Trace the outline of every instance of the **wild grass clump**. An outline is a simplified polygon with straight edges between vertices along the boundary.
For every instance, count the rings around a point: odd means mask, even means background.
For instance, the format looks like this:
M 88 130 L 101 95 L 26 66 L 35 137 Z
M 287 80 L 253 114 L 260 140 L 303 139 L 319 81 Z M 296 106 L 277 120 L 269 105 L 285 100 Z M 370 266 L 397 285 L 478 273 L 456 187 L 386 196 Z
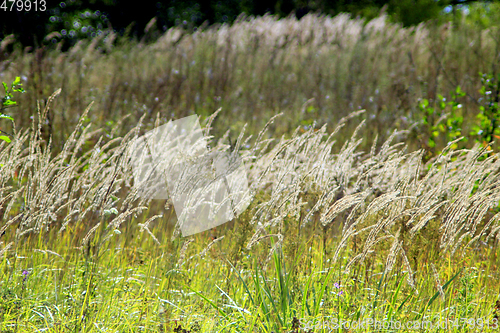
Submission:
M 82 41 L 63 54 L 58 49 L 19 50 L 6 54 L 8 38 L 1 44 L 0 76 L 19 75 L 27 92 L 18 98 L 19 106 L 10 129 L 11 142 L 0 142 L 0 330 L 16 332 L 50 331 L 57 332 L 145 331 L 170 332 L 332 332 L 340 322 L 352 324 L 371 323 L 446 322 L 450 331 L 494 329 L 500 314 L 497 265 L 500 224 L 499 159 L 489 140 L 459 146 L 453 134 L 431 153 L 424 144 L 439 124 L 427 121 L 449 107 L 453 108 L 454 131 L 467 135 L 487 91 L 480 88 L 479 72 L 495 72 L 498 43 L 495 25 L 487 31 L 468 23 L 438 25 L 424 24 L 409 29 L 387 22 L 384 15 L 368 23 L 342 15 L 333 17 L 308 15 L 302 19 L 246 18 L 234 24 L 210 27 L 190 34 L 174 27 L 156 42 L 131 44 L 110 32 L 88 43 Z M 246 211 L 228 223 L 189 237 L 182 237 L 172 199 L 146 200 L 138 189 L 129 153 L 136 139 L 149 130 L 193 113 L 200 114 L 211 152 L 239 154 L 246 168 L 251 201 Z M 458 91 L 462 91 L 444 109 L 437 106 L 447 91 Z M 422 97 L 432 117 L 422 116 Z M 429 331 L 442 331 L 442 326 L 425 327 Z
M 361 121 L 349 140 L 335 141 L 341 127 L 365 114 L 361 111 L 342 119 L 331 134 L 325 126 L 300 132 L 300 127 L 288 138 L 266 139 L 265 130 L 280 118 L 275 116 L 255 140 L 240 132 L 236 146 L 247 168 L 252 201 L 246 212 L 230 223 L 187 239 L 181 239 L 175 231 L 176 219 L 170 200 L 157 201 L 141 199 L 133 185 L 132 168 L 126 153 L 133 139 L 141 135 L 142 123 L 123 137 L 110 138 L 84 121 L 93 108 L 92 104 L 84 112 L 79 123 L 60 152 L 54 152 L 51 141 L 42 140 L 40 125 L 21 131 L 10 144 L 3 143 L 0 152 L 3 221 L 1 227 L 3 329 L 27 330 L 31 327 L 91 331 L 103 328 L 133 331 L 145 327 L 162 330 L 175 328 L 174 318 L 208 332 L 229 325 L 227 330 L 238 331 L 273 331 L 298 325 L 296 319 L 317 325 L 333 318 L 375 318 L 386 320 L 389 307 L 392 319 L 408 320 L 413 312 L 418 319 L 437 315 L 452 319 L 468 315 L 491 316 L 486 304 L 492 304 L 494 295 L 483 293 L 499 279 L 493 272 L 500 224 L 498 181 L 500 167 L 497 155 L 484 148 L 453 150 L 450 146 L 428 163 L 423 162 L 423 150 L 408 152 L 403 144 L 392 141 L 409 133 L 395 131 L 382 145 L 374 144 L 369 152 L 359 150 L 366 121 Z M 58 90 L 36 117 L 38 125 L 46 116 Z M 211 138 L 213 148 L 227 150 L 226 138 Z M 461 302 L 454 302 L 450 290 L 463 294 Z M 382 297 L 390 297 L 390 305 L 379 303 Z M 482 302 L 476 313 L 468 306 Z
M 12 52 L 6 52 L 13 40 L 6 38 L 2 44 L 0 63 L 0 78 L 6 81 L 20 75 L 27 91 L 19 101 L 25 110 L 35 109 L 38 102 L 43 108 L 49 95 L 60 87 L 63 91 L 48 114 L 43 128 L 45 138 L 53 137 L 53 147 L 60 150 L 87 105 L 94 102 L 90 120 L 110 136 L 124 136 L 146 114 L 146 123 L 153 123 L 158 111 L 162 121 L 194 114 L 206 117 L 221 106 L 224 114 L 214 123 L 214 132 L 220 136 L 229 128 L 238 133 L 246 123 L 251 133 L 257 133 L 272 115 L 282 112 L 287 115 L 271 129 L 278 135 L 292 132 L 300 123 L 306 130 L 315 120 L 318 125 L 333 124 L 353 111 L 365 108 L 367 125 L 384 142 L 389 136 L 394 126 L 400 130 L 409 129 L 415 122 L 419 124 L 408 138 L 408 146 L 414 151 L 428 143 L 419 101 L 425 99 L 432 105 L 440 102 L 439 95 L 449 99 L 459 85 L 466 95 L 457 101 L 462 107 L 455 116 L 465 117 L 463 133 L 468 135 L 482 104 L 481 73 L 497 75 L 498 51 L 498 26 L 492 23 L 487 30 L 478 22 L 466 20 L 443 24 L 428 23 L 407 29 L 391 22 L 383 15 L 368 22 L 342 14 L 335 17 L 310 14 L 299 20 L 292 18 L 278 20 L 274 17 L 243 18 L 231 25 L 221 25 L 202 28 L 193 33 L 177 28 L 171 28 L 154 43 L 132 43 L 110 31 L 91 41 L 81 41 L 66 52 L 60 52 L 61 45 L 34 50 L 14 48 Z M 20 112 L 15 116 L 17 127 L 31 127 L 30 112 Z M 342 133 L 342 140 L 347 139 L 354 128 L 348 125 Z M 362 145 L 365 150 L 373 143 L 367 139 Z

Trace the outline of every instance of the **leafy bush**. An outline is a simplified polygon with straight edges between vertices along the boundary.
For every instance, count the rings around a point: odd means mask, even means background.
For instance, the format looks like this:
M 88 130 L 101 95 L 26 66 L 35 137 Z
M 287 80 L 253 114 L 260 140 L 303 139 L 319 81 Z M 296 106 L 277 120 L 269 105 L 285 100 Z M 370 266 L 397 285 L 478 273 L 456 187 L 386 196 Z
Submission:
M 467 142 L 468 138 L 461 138 L 462 132 L 463 117 L 459 111 L 463 105 L 458 100 L 466 95 L 459 85 L 451 95 L 451 100 L 447 102 L 446 98 L 439 94 L 433 106 L 428 99 L 422 99 L 419 103 L 419 108 L 422 113 L 422 121 L 424 128 L 421 135 L 427 136 L 426 146 L 428 153 L 428 157 L 433 156 L 440 153 L 439 147 L 441 149 L 449 143 L 451 143 L 451 149 L 458 149 L 458 139 L 463 142 Z
M 428 99 L 421 99 L 419 103 L 419 108 L 422 113 L 422 120 L 423 130 L 420 135 L 421 141 L 425 135 L 428 157 L 441 153 L 441 149 L 449 143 L 452 149 L 457 149 L 460 143 L 464 144 L 470 141 L 477 143 L 490 150 L 494 139 L 500 139 L 500 75 L 494 76 L 490 74 L 481 74 L 481 87 L 478 92 L 483 96 L 479 100 L 479 111 L 471 130 L 468 135 L 463 132 L 464 119 L 460 100 L 466 96 L 466 94 L 459 85 L 455 91 L 451 93 L 451 99 L 447 102 L 446 98 L 439 94 L 433 106 Z
M 482 86 L 480 90 L 480 94 L 485 97 L 480 98 L 482 104 L 479 108 L 480 112 L 477 116 L 478 124 L 474 126 L 471 135 L 476 136 L 476 140 L 485 146 L 494 141 L 495 138 L 500 140 L 500 107 L 499 103 L 500 93 L 500 74 L 496 76 L 496 77 L 490 74 L 482 74 Z

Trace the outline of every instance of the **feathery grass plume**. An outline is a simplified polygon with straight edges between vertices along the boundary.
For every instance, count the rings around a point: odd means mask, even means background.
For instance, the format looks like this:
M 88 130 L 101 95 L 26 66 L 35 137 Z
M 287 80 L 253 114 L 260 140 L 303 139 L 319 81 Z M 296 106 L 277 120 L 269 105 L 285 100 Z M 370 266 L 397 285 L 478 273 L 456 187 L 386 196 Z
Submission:
M 267 257 L 264 262 L 264 269 L 268 267 L 267 266 L 273 255 L 279 248 L 281 250 L 284 238 L 282 234 L 277 234 L 277 240 L 270 250 Z
M 432 270 L 436 285 L 436 289 L 437 288 L 442 302 L 446 301 L 445 300 L 445 296 L 442 285 L 439 278 L 439 275 L 434 264 L 432 262 L 431 265 Z
M 161 243 L 159 241 L 148 227 L 144 227 L 143 229 L 147 231 L 146 232 L 150 235 L 157 245 L 161 245 Z
M 179 253 L 179 258 L 177 262 L 177 267 L 181 267 L 184 262 L 185 257 L 188 247 L 194 240 L 194 238 L 190 238 L 185 241 L 184 242 L 182 247 Z
M 260 242 L 260 241 L 271 237 L 275 237 L 279 239 L 284 236 L 280 234 L 270 234 L 259 236 L 256 232 L 249 242 L 246 248 L 249 250 L 256 244 Z
M 325 226 L 332 222 L 336 217 L 339 214 L 347 209 L 364 201 L 369 194 L 369 191 L 363 191 L 365 192 L 352 194 L 344 197 L 337 201 L 331 206 L 326 208 L 322 214 L 320 221 L 323 226 Z
M 216 238 L 210 242 L 207 246 L 199 255 L 202 258 L 206 257 L 205 256 L 213 245 L 215 245 L 215 244 L 223 239 L 224 239 L 225 236 L 220 236 L 222 237 Z
M 208 117 L 206 121 L 207 123 L 205 127 L 204 133 L 205 137 L 209 137 L 210 135 L 210 131 L 212 130 L 212 126 L 211 128 L 213 122 L 217 116 L 222 110 L 222 108 L 220 108 L 218 109 Z
M 279 113 L 271 117 L 262 129 L 258 134 L 256 140 L 256 142 L 253 149 L 252 148 L 252 153 L 255 154 L 258 149 L 260 156 L 261 155 L 266 151 L 267 147 L 272 140 L 272 139 L 262 141 L 262 138 L 267 131 L 268 127 L 272 124 L 274 123 L 275 119 L 283 115 L 283 113 Z M 255 157 L 259 158 L 259 155 Z M 264 146 L 261 145 L 264 144 Z
M 396 262 L 398 255 L 399 252 L 402 248 L 403 241 L 401 240 L 400 239 L 400 235 L 401 229 L 399 229 L 393 237 L 394 240 L 389 250 L 385 265 L 384 272 L 384 276 L 388 276 L 386 275 L 391 272 L 393 267 Z
M 88 244 L 89 244 L 90 239 L 93 233 L 99 228 L 100 224 L 100 222 L 99 222 L 89 230 L 83 239 L 81 243 L 82 243 L 82 247 L 84 247 Z
M 161 218 L 164 216 L 162 215 L 155 215 L 147 220 L 147 221 L 143 223 L 139 223 L 138 226 L 140 227 L 140 231 L 142 232 L 145 230 L 150 235 L 157 245 L 161 245 L 161 243 L 159 241 L 150 230 L 149 228 L 149 224 L 153 221 L 159 218 Z M 147 207 L 144 208 L 147 209 Z
M 331 191 L 326 191 L 322 193 L 320 197 L 316 202 L 314 206 L 310 209 L 306 216 L 305 216 L 301 225 L 302 229 L 306 224 L 310 222 L 311 217 L 324 205 L 325 199 L 326 199 L 326 202 L 330 202 L 333 196 L 340 187 L 337 186 L 336 188 Z M 330 199 L 326 198 L 330 197 Z
M 424 206 L 421 208 L 421 212 L 415 213 L 406 224 L 407 226 L 411 226 L 410 233 L 412 237 L 424 227 L 430 221 L 436 218 L 438 215 L 434 215 L 440 208 L 448 203 L 446 200 L 439 203 L 435 204 L 432 208 L 428 206 Z M 420 215 L 423 214 L 423 216 Z
M 39 252 L 45 254 L 51 254 L 61 258 L 64 258 L 61 255 L 53 251 L 45 249 L 46 250 L 37 249 L 32 250 L 35 252 Z
M 487 239 L 492 238 L 494 238 L 496 233 L 497 234 L 500 230 L 500 226 L 498 223 L 500 220 L 500 212 L 492 216 L 485 225 L 483 229 L 475 238 L 471 240 L 471 242 L 476 241 L 482 236 L 487 234 Z M 491 229 L 488 235 L 487 233 L 486 233 L 488 229 L 489 228 Z
M 413 271 L 411 268 L 410 262 L 409 261 L 403 248 L 401 251 L 404 266 L 408 273 L 407 277 L 407 281 L 411 288 L 414 289 L 415 293 L 418 294 L 418 290 L 416 289 L 414 276 Z
M 7 244 L 4 248 L 0 250 L 0 257 L 10 249 L 14 243 L 15 242 L 11 242 Z

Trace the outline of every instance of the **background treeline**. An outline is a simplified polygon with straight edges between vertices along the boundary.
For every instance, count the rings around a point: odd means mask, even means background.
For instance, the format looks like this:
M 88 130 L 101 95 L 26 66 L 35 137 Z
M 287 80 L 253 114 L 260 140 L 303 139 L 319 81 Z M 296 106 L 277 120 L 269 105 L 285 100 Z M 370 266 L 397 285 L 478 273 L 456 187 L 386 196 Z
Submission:
M 311 12 L 335 15 L 344 12 L 363 17 L 369 20 L 379 15 L 381 10 L 386 12 L 393 21 L 400 22 L 405 26 L 411 26 L 430 19 L 435 19 L 446 13 L 459 14 L 460 10 L 473 3 L 487 4 L 494 1 L 456 0 L 363 0 L 359 1 L 347 0 L 334 1 L 330 0 L 242 0 L 197 0 L 143 1 L 133 5 L 115 0 L 99 0 L 83 1 L 79 0 L 55 1 L 30 0 L 13 2 L 7 1 L 1 2 L 0 13 L 0 40 L 11 33 L 24 45 L 38 46 L 45 43 L 55 43 L 61 39 L 67 40 L 66 48 L 80 39 L 99 35 L 105 29 L 111 27 L 122 35 L 127 34 L 134 37 L 151 39 L 156 31 L 156 36 L 173 26 L 182 26 L 189 29 L 195 29 L 204 24 L 233 22 L 239 15 L 256 16 L 271 14 L 283 17 L 294 14 L 298 19 Z

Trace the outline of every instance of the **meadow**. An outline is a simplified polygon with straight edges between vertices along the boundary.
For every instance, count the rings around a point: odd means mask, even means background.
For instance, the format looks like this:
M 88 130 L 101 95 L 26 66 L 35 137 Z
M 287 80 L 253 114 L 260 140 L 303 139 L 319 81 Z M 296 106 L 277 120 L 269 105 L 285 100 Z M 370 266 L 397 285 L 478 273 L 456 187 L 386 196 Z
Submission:
M 498 263 L 498 241 L 500 229 L 500 164 L 494 143 L 500 81 L 496 81 L 500 52 L 499 30 L 494 21 L 431 22 L 407 29 L 388 21 L 384 15 L 369 22 L 343 15 L 331 17 L 310 14 L 301 19 L 242 18 L 234 24 L 201 28 L 192 33 L 173 27 L 158 39 L 150 42 L 151 29 L 141 41 L 131 41 L 110 31 L 90 41 L 81 41 L 64 53 L 60 43 L 35 50 L 23 49 L 7 37 L 0 45 L 0 81 L 12 82 L 19 75 L 26 93 L 15 95 L 18 106 L 2 110 L 15 120 L 2 119 L 2 129 L 12 140 L 0 143 L 0 332 L 324 332 L 423 331 L 436 332 L 497 331 L 500 306 Z M 250 205 L 239 217 L 217 228 L 182 238 L 172 200 L 142 199 L 134 185 L 132 167 L 126 153 L 135 138 L 160 125 L 193 114 L 199 115 L 211 147 L 219 152 L 237 151 L 244 160 L 252 198 Z

